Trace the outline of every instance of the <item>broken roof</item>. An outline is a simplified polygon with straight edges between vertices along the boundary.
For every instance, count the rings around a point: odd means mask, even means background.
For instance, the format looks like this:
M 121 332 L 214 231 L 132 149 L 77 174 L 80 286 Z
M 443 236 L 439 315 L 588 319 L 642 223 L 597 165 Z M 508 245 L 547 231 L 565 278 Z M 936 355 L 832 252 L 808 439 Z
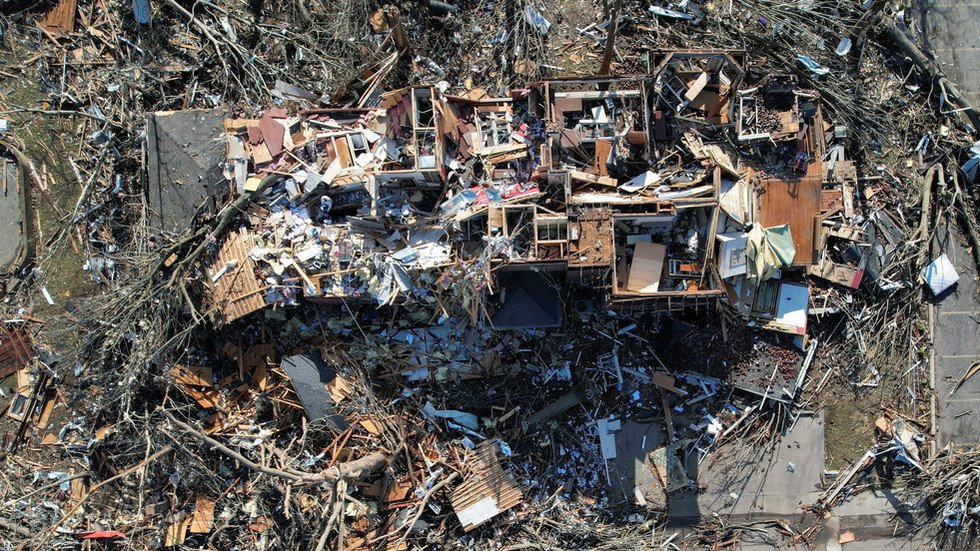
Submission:
M 155 112 L 147 116 L 147 193 L 153 216 L 154 227 L 165 232 L 179 233 L 189 228 L 195 215 L 202 209 L 213 213 L 216 201 L 225 194 L 225 179 L 222 173 L 222 166 L 225 156 L 220 138 L 226 113 L 222 109 Z
M 343 431 L 348 425 L 345 419 L 336 413 L 334 401 L 326 386 L 337 378 L 336 371 L 325 363 L 319 351 L 315 351 L 306 353 L 284 357 L 282 361 L 282 368 L 289 377 L 296 392 L 311 422 L 322 421 L 335 431 Z
M 499 279 L 501 299 L 491 320 L 494 327 L 500 329 L 540 328 L 557 327 L 561 326 L 563 307 L 556 284 L 545 272 L 523 271 L 503 272 Z

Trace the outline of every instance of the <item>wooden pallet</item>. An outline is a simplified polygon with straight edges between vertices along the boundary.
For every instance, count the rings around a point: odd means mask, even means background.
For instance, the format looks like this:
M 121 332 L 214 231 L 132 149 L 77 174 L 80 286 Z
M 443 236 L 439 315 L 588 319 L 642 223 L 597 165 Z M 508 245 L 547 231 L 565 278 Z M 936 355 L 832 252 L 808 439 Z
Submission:
M 480 444 L 475 451 L 474 462 L 475 466 L 474 471 L 453 493 L 451 499 L 452 505 L 465 531 L 471 531 L 491 518 L 519 504 L 522 499 L 522 492 L 511 474 L 500 465 L 496 456 L 497 444 L 496 440 L 489 440 Z
M 0 324 L 0 378 L 4 378 L 16 372 L 27 365 L 33 355 L 30 336 L 24 327 L 10 327 L 5 324 Z

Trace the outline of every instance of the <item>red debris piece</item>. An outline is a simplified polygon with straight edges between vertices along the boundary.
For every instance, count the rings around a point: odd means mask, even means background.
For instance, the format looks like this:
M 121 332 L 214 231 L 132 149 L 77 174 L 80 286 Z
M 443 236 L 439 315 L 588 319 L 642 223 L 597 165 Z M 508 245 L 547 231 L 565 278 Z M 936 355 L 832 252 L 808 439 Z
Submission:
M 75 536 L 84 539 L 114 539 L 118 538 L 125 539 L 129 539 L 126 535 L 120 532 L 108 530 L 110 531 L 88 531 L 76 533 Z
M 262 140 L 262 134 L 260 128 L 257 126 L 250 126 L 247 128 L 248 136 L 248 140 L 250 145 L 258 145 Z
M 278 156 L 283 151 L 284 135 L 285 128 L 280 123 L 276 121 L 268 113 L 260 119 L 259 128 L 262 134 L 263 139 L 268 149 L 270 154 L 274 157 Z

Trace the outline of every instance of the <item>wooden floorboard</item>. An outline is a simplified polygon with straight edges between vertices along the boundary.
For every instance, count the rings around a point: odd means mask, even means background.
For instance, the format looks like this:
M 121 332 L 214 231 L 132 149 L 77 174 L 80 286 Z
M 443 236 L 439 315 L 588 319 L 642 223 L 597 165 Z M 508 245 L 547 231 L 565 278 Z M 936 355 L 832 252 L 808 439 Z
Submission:
M 798 179 L 788 179 L 784 180 L 772 178 L 763 181 L 764 190 L 759 199 L 759 222 L 765 227 L 789 224 L 796 249 L 794 266 L 812 265 L 819 258 L 814 248 L 814 235 L 821 207 L 821 187 L 822 175 L 821 162 L 810 163 L 806 175 Z

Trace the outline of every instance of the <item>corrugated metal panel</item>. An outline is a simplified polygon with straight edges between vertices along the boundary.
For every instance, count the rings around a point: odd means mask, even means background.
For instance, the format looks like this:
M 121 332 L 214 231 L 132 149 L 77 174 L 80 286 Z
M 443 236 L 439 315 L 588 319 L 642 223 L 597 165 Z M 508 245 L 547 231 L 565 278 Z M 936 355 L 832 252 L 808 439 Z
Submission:
M 230 262 L 238 262 L 237 266 L 231 269 L 212 284 L 212 297 L 215 322 L 219 327 L 261 309 L 266 306 L 262 291 L 264 284 L 255 274 L 255 263 L 249 255 L 250 250 L 254 247 L 254 238 L 247 230 L 243 229 L 239 232 L 233 233 L 222 246 L 215 262 L 208 270 L 209 279 Z

